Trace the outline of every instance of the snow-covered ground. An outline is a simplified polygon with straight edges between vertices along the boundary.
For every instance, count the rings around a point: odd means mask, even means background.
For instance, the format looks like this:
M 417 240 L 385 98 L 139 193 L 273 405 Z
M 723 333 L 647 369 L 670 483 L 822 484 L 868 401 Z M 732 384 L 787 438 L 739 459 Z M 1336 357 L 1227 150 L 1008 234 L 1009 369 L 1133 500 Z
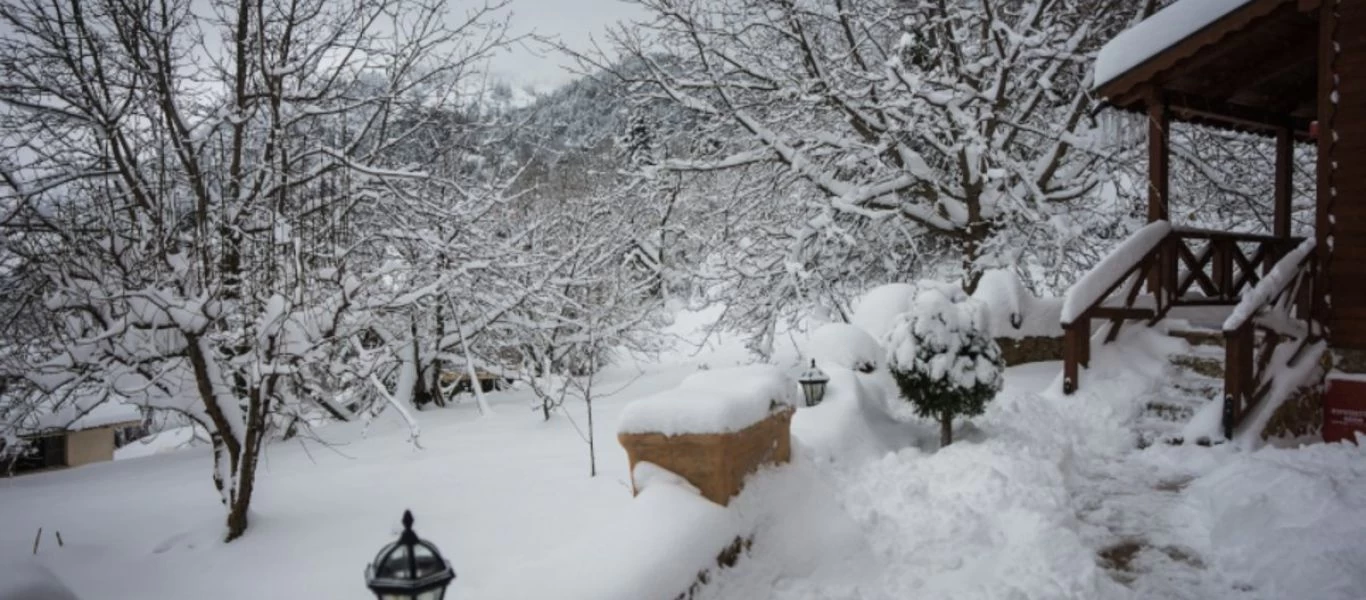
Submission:
M 649 484 L 637 500 L 631 497 L 625 457 L 612 434 L 626 402 L 670 388 L 699 368 L 728 366 L 743 358 L 731 345 L 613 372 L 602 389 L 626 388 L 595 403 L 600 476 L 589 479 L 582 407 L 542 423 L 522 391 L 492 394 L 494 414 L 480 418 L 472 404 L 421 413 L 423 451 L 411 449 L 403 423 L 386 414 L 363 437 L 357 425 L 332 426 L 319 431 L 332 445 L 296 441 L 270 447 L 259 481 L 251 531 L 237 543 L 221 544 L 222 517 L 201 448 L 0 481 L 0 579 L 37 561 L 84 598 L 366 598 L 361 571 L 374 552 L 395 534 L 404 507 L 416 514 L 416 530 L 446 551 L 458 573 L 452 598 L 560 597 L 589 599 L 675 597 L 680 574 L 689 581 L 732 536 L 752 537 L 753 545 L 735 568 L 712 571 L 698 597 L 825 599 L 1361 598 L 1366 587 L 1366 451 L 1349 444 L 1254 450 L 1157 445 L 1138 451 L 1134 431 L 1140 409 L 1163 389 L 1165 354 L 1182 348 L 1172 339 L 1135 327 L 1116 345 L 1098 349 L 1081 394 L 1058 394 L 1058 364 L 1046 363 L 1009 368 L 1004 392 L 982 417 L 962 426 L 954 446 L 937 451 L 933 426 L 889 420 L 876 401 L 886 382 L 827 363 L 832 393 L 823 405 L 796 414 L 793 464 L 761 473 L 727 509 L 710 505 L 669 480 Z M 30 552 L 39 526 L 45 534 L 36 558 Z M 800 365 L 789 351 L 783 364 Z M 65 546 L 48 536 L 60 530 Z
M 1097 349 L 1082 393 L 1061 395 L 1056 362 L 1009 368 L 1005 392 L 967 430 L 964 440 L 936 453 L 914 446 L 857 465 L 795 464 L 786 469 L 816 471 L 835 511 L 758 529 L 752 558 L 721 575 L 703 598 L 866 599 L 926 598 L 981 599 L 1143 598 L 1148 599 L 1360 599 L 1366 591 L 1366 450 L 1347 444 L 1315 444 L 1299 449 L 1265 448 L 1248 453 L 1232 446 L 1160 445 L 1137 449 L 1135 427 L 1144 405 L 1162 393 L 1167 353 L 1185 350 L 1182 342 L 1137 328 L 1115 345 Z M 817 554 L 814 576 L 793 567 L 794 544 Z M 791 492 L 768 495 L 767 504 L 781 503 Z M 817 518 L 821 523 L 810 535 L 799 533 Z

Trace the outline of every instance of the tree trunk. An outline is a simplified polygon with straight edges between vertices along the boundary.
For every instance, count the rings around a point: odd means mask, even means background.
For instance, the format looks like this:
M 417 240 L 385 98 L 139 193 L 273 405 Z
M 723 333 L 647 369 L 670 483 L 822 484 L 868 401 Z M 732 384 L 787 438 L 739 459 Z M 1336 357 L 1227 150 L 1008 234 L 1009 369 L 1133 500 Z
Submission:
M 254 476 L 258 453 L 257 449 L 247 449 L 249 455 L 242 457 L 242 471 L 238 476 L 239 481 L 236 489 L 227 520 L 227 535 L 224 542 L 231 542 L 243 535 L 248 528 L 248 512 L 254 488 Z
M 962 243 L 963 263 L 963 291 L 970 295 L 975 292 L 982 276 L 981 266 L 978 262 L 980 258 L 982 244 L 985 240 L 985 226 L 979 223 L 974 223 L 968 227 L 964 234 L 964 239 Z
M 946 412 L 941 414 L 940 420 L 941 430 L 941 448 L 949 445 L 953 442 L 952 435 L 952 415 Z

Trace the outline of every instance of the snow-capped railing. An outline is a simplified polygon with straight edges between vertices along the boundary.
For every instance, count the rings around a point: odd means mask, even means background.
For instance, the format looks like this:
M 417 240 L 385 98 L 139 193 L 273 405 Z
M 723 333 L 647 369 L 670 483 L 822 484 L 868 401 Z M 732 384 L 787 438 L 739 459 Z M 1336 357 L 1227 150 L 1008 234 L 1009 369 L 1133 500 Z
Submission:
M 1313 290 L 1317 267 L 1314 239 L 1304 241 L 1278 261 L 1251 291 L 1246 293 L 1223 324 L 1226 352 L 1223 424 L 1225 438 L 1232 439 L 1234 430 L 1250 412 L 1270 392 L 1277 367 L 1296 364 L 1304 350 L 1322 335 L 1312 317 Z M 1295 343 L 1288 352 L 1276 353 L 1286 341 Z
M 1080 368 L 1089 364 L 1091 340 L 1091 320 L 1108 319 L 1110 325 L 1103 343 L 1115 341 L 1125 321 L 1146 321 L 1150 324 L 1162 320 L 1174 306 L 1234 305 L 1239 303 L 1245 292 L 1257 286 L 1280 258 L 1301 243 L 1302 239 L 1173 227 L 1167 221 L 1156 221 L 1135 232 L 1094 267 L 1068 291 L 1061 318 L 1064 335 L 1064 393 L 1077 390 Z
M 1156 221 L 1137 231 L 1113 250 L 1069 289 L 1065 297 L 1061 318 L 1064 335 L 1064 393 L 1071 393 L 1077 389 L 1080 368 L 1089 364 L 1090 354 L 1091 320 L 1096 318 L 1111 319 L 1112 325 L 1106 341 L 1112 341 L 1117 334 L 1121 323 L 1127 319 L 1152 319 L 1155 315 L 1153 309 L 1136 308 L 1135 304 L 1144 281 L 1155 279 L 1154 273 L 1160 263 L 1157 257 L 1166 240 L 1170 237 L 1172 227 L 1168 221 Z M 1106 303 L 1128 282 L 1122 305 L 1116 306 Z

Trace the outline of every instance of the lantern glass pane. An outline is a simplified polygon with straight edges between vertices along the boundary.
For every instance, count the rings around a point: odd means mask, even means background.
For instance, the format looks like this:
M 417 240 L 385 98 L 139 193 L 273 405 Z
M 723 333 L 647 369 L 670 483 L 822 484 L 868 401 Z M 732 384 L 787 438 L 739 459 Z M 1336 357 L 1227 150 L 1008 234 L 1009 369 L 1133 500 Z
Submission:
M 419 545 L 414 548 L 414 554 L 416 570 L 415 578 L 422 578 L 427 576 L 444 570 L 446 566 L 444 561 L 433 551 L 427 545 Z
M 398 546 L 397 542 L 391 543 L 383 547 L 371 563 L 377 567 L 383 564 L 384 559 L 394 547 Z
M 396 548 L 387 556 L 383 559 L 383 563 L 378 566 L 377 571 L 377 576 L 382 578 L 403 580 L 410 579 L 409 564 L 408 558 L 409 548 L 401 545 Z
M 437 588 L 425 591 L 415 596 L 415 600 L 442 600 L 446 589 L 444 585 Z

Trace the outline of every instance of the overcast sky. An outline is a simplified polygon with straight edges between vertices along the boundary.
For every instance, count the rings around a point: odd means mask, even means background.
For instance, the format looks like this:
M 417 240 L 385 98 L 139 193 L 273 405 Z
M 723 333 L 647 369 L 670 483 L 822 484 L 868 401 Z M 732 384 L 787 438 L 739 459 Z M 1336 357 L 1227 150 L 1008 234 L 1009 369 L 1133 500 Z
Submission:
M 534 31 L 539 34 L 557 36 L 571 47 L 582 49 L 588 47 L 593 37 L 605 42 L 603 35 L 606 28 L 617 21 L 638 18 L 643 14 L 638 6 L 618 0 L 512 0 L 510 9 L 512 13 L 511 24 L 514 33 L 525 33 Z M 529 85 L 544 89 L 561 84 L 574 77 L 562 67 L 573 63 L 560 56 L 537 49 L 535 42 L 528 42 L 533 48 L 516 47 L 500 53 L 492 60 L 491 69 L 495 77 L 506 80 L 516 86 Z M 459 12 L 464 0 L 450 0 L 452 13 Z

